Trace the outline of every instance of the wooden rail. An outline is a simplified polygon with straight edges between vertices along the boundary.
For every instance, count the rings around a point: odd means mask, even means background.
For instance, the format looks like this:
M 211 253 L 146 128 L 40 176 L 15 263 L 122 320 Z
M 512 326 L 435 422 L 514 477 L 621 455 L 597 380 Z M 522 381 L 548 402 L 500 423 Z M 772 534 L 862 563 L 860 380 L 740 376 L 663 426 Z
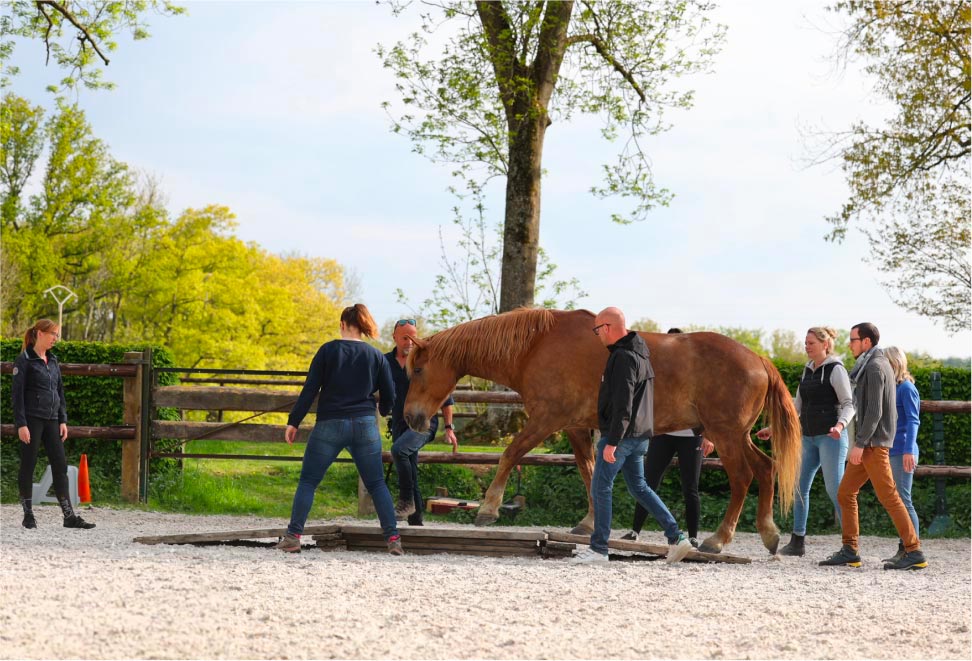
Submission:
M 69 376 L 88 376 L 111 377 L 135 377 L 137 370 L 137 365 L 117 364 L 86 364 L 60 363 L 62 375 Z M 0 362 L 0 373 L 5 374 L 12 374 L 14 362 Z

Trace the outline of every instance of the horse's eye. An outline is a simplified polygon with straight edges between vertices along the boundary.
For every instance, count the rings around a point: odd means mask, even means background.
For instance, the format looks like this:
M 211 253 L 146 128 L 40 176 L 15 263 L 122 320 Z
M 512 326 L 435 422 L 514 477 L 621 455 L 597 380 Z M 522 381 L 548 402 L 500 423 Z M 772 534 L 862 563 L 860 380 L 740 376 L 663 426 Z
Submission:
M 419 367 L 413 369 L 413 374 L 419 374 L 422 372 L 423 368 Z

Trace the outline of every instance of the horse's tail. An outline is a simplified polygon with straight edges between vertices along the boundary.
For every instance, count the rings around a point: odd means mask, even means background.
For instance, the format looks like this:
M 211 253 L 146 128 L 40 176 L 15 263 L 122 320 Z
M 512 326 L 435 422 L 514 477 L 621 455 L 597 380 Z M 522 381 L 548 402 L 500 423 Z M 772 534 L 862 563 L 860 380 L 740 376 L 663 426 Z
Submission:
M 791 509 L 802 456 L 802 435 L 799 417 L 790 394 L 777 368 L 766 357 L 760 357 L 769 378 L 769 387 L 767 393 L 765 407 L 769 414 L 769 423 L 772 432 L 771 441 L 772 453 L 778 482 L 780 510 L 784 515 Z

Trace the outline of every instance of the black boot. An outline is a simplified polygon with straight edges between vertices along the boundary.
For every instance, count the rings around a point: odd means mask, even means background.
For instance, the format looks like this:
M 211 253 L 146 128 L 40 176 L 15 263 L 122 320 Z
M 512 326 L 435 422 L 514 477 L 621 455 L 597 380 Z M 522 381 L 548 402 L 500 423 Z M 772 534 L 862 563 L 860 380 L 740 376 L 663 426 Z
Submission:
M 96 524 L 85 521 L 81 516 L 75 514 L 64 518 L 63 526 L 66 528 L 89 529 L 95 528 Z
M 88 529 L 94 528 L 95 524 L 87 522 L 80 516 L 74 513 L 70 500 L 66 498 L 59 498 L 59 502 L 64 518 L 63 525 L 65 528 Z
M 792 533 L 789 543 L 779 550 L 780 555 L 804 557 L 805 549 L 804 543 L 805 541 L 805 536 Z
M 31 499 L 25 499 L 21 498 L 20 500 L 23 510 L 24 516 L 22 524 L 25 529 L 34 529 L 37 527 L 35 518 L 32 511 L 32 503 Z
M 899 539 L 898 549 L 895 555 L 889 558 L 883 559 L 882 562 L 892 564 L 896 563 L 902 559 L 906 552 L 902 541 Z

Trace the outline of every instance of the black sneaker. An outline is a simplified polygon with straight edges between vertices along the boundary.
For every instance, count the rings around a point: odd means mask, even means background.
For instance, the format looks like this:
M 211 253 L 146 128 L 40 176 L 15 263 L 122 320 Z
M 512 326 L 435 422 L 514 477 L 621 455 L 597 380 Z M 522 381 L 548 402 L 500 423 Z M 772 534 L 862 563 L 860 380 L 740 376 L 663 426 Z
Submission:
M 25 512 L 22 524 L 24 528 L 29 529 L 33 529 L 37 528 L 36 521 L 34 516 L 32 512 Z
M 825 560 L 819 562 L 819 566 L 839 566 L 862 567 L 862 562 L 859 554 L 847 545 L 843 545 L 841 549 Z
M 415 513 L 407 517 L 407 522 L 409 526 L 424 526 L 423 517 L 417 510 Z
M 928 566 L 927 560 L 920 549 L 905 553 L 901 558 L 893 562 L 889 562 L 884 565 L 885 570 L 893 569 L 897 570 L 922 569 Z
M 75 514 L 64 519 L 63 525 L 65 528 L 88 529 L 96 528 L 96 524 L 87 522 L 79 515 Z
M 791 538 L 788 544 L 779 550 L 780 555 L 789 556 L 795 556 L 802 557 L 805 553 L 805 536 L 801 535 L 791 534 Z
M 639 532 L 633 531 L 635 530 L 631 530 L 620 537 L 621 540 L 632 541 L 638 541 L 639 536 Z
M 903 543 L 899 540 L 898 548 L 896 553 L 892 556 L 888 558 L 883 559 L 882 562 L 886 563 L 895 563 L 899 561 L 904 556 L 906 552 Z

